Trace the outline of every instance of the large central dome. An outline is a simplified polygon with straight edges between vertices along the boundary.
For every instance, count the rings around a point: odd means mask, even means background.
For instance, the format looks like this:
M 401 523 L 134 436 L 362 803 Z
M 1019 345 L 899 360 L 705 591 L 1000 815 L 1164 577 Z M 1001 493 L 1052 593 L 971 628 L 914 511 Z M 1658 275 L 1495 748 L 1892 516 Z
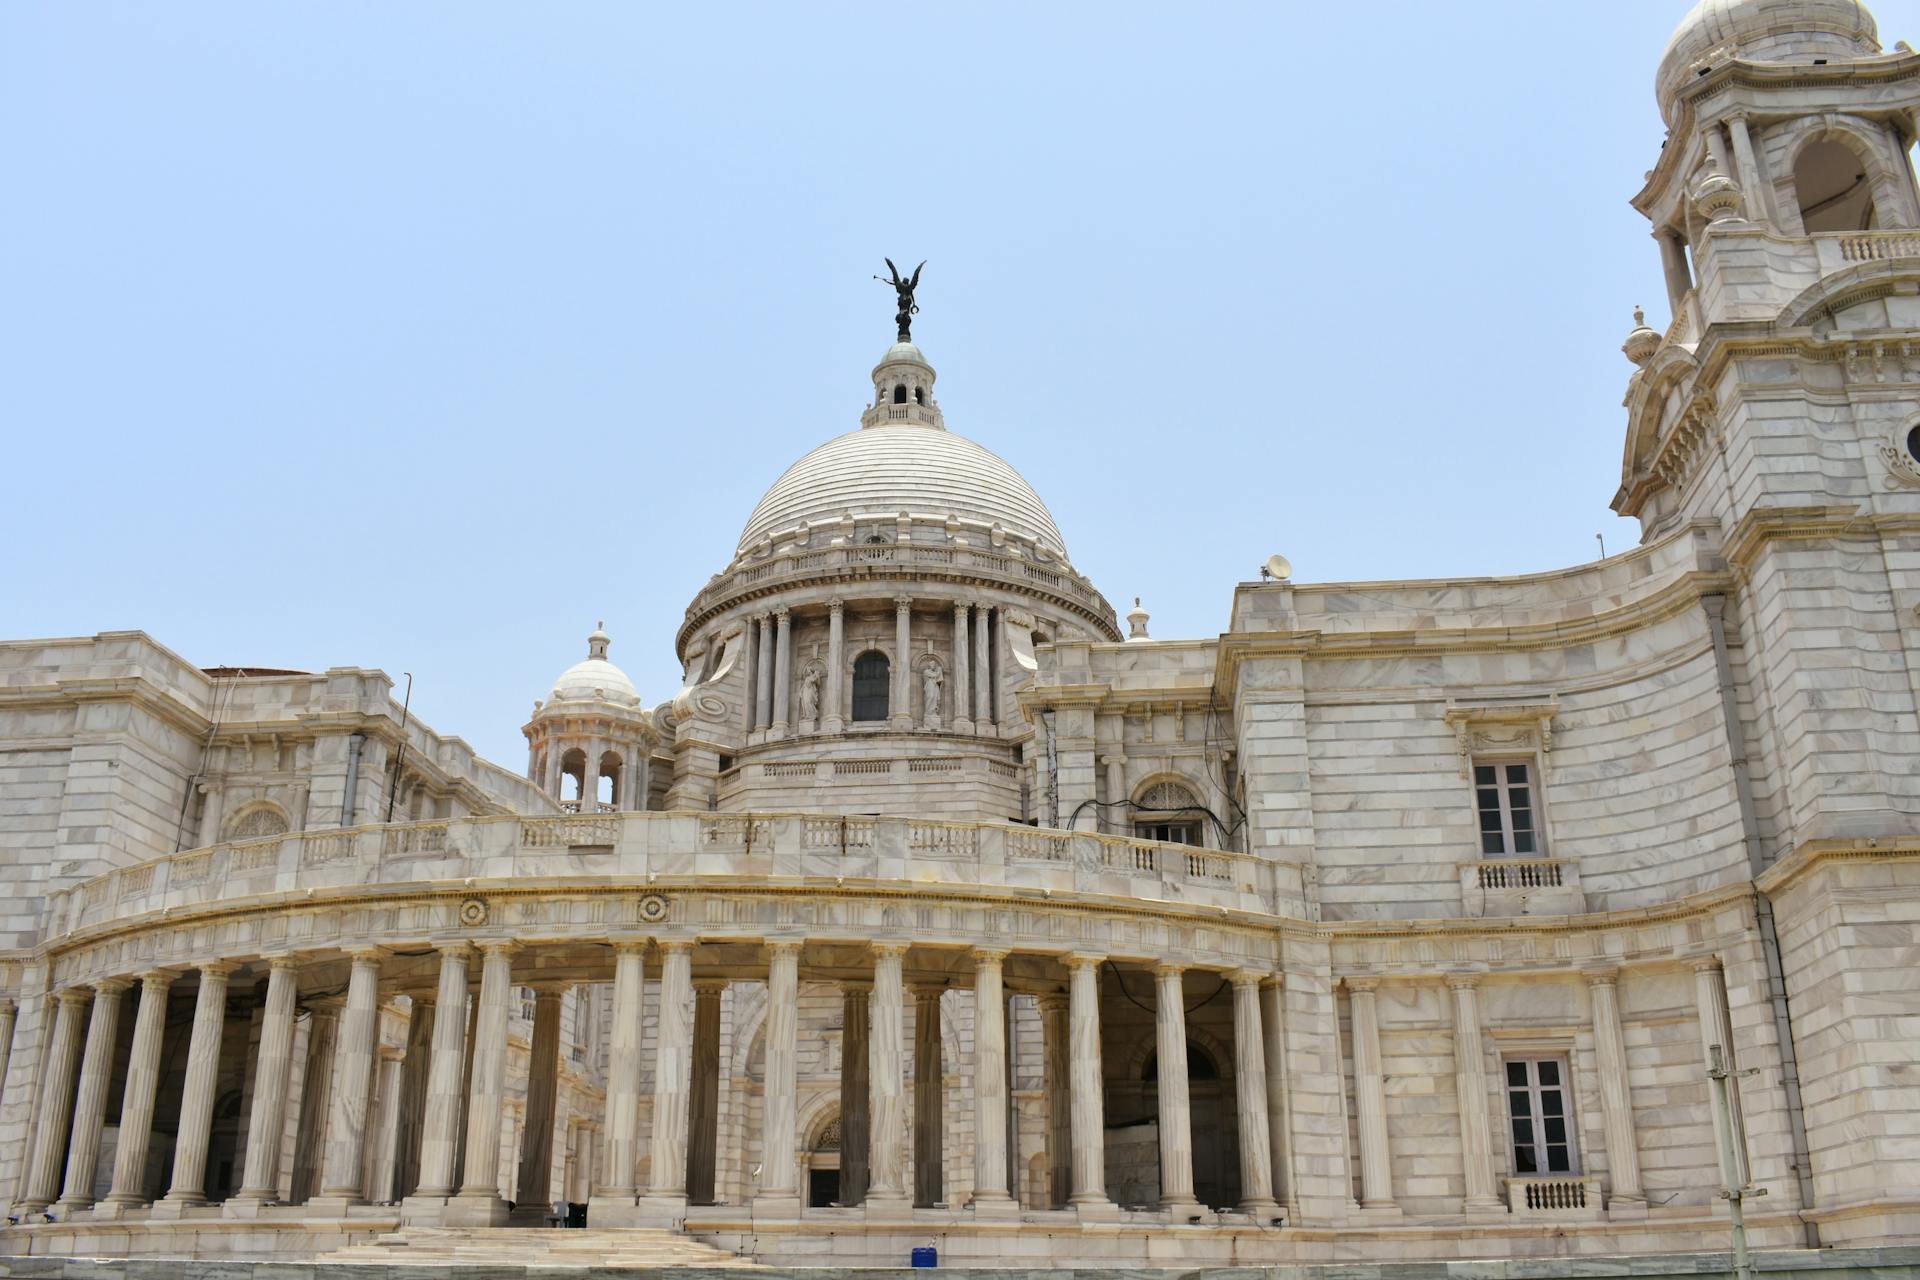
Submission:
M 873 375 L 880 393 L 864 428 L 830 440 L 803 456 L 775 481 L 748 518 L 738 548 L 743 553 L 771 536 L 804 524 L 816 527 L 845 518 L 891 520 L 904 511 L 922 519 L 942 520 L 950 515 L 1001 527 L 1010 535 L 1037 542 L 1064 556 L 1065 542 L 1047 506 L 1015 468 L 985 447 L 945 429 L 930 396 L 933 371 L 916 347 L 901 342 L 888 351 Z

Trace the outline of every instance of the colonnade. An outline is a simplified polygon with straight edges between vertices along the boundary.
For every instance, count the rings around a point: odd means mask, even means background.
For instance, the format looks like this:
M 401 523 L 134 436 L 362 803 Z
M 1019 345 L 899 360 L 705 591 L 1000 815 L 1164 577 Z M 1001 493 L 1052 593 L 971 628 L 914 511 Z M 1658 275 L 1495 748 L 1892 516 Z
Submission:
M 508 1221 L 508 1204 L 499 1195 L 515 941 L 436 943 L 436 990 L 416 996 L 407 1059 L 380 1046 L 382 947 L 355 947 L 331 1045 L 309 1044 L 330 1056 L 323 1091 L 302 1098 L 303 1129 L 315 1102 L 325 1106 L 318 1184 L 305 1212 L 343 1214 L 400 1164 L 408 1219 L 474 1226 Z M 875 1218 L 944 1202 L 941 993 L 971 977 L 973 1016 L 973 1213 L 984 1218 L 1018 1214 L 1009 1059 L 1006 948 L 975 947 L 955 975 L 951 953 L 909 982 L 907 942 L 869 943 L 870 972 L 852 977 L 836 965 L 847 1011 L 842 1078 L 843 1204 L 863 1204 Z M 604 1117 L 596 1126 L 590 1200 L 596 1222 L 679 1220 L 688 1205 L 714 1199 L 720 995 L 727 980 L 693 975 L 693 939 L 614 938 L 612 1009 Z M 137 981 L 140 990 L 107 1210 L 117 1215 L 143 1206 L 171 970 L 156 969 L 58 993 L 19 1208 L 84 1211 L 92 1202 L 121 1007 Z M 1105 1176 L 1105 1082 L 1101 1060 L 1100 954 L 1064 955 L 1067 991 L 1041 991 L 1051 1205 L 1097 1216 L 1112 1209 Z M 798 1067 L 801 940 L 766 941 L 762 1155 L 752 1193 L 756 1217 L 797 1218 L 803 1205 Z M 294 1065 L 299 959 L 272 956 L 260 1005 L 242 1178 L 223 1212 L 248 1217 L 277 1200 Z M 224 960 L 200 966 L 170 1185 L 148 1213 L 176 1217 L 206 1203 L 207 1164 L 230 976 L 240 965 Z M 1280 1015 L 1275 974 L 1231 973 L 1244 1211 L 1274 1209 L 1273 1153 L 1281 1144 L 1270 1123 L 1268 1057 Z M 1195 1199 L 1182 968 L 1156 966 L 1161 1205 L 1174 1214 L 1201 1211 Z M 536 989 L 517 1186 L 549 1187 L 561 1052 L 559 987 Z M 651 1131 L 641 1143 L 643 1001 L 648 950 L 659 956 Z M 906 1005 L 915 1001 L 913 1097 L 908 1103 Z M 369 1133 L 393 1133 L 400 1153 L 373 1154 Z M 466 1008 L 476 966 L 479 993 Z
M 943 706 L 931 712 L 919 694 L 914 645 L 917 633 L 914 617 L 915 597 L 894 595 L 895 633 L 890 669 L 889 726 L 906 730 L 942 725 L 958 732 L 991 734 L 1010 714 L 994 676 L 1006 664 L 1006 609 L 976 600 L 953 601 L 951 627 L 932 622 L 948 645 L 949 664 L 945 664 Z M 792 609 L 787 605 L 749 617 L 745 622 L 746 681 L 744 730 L 779 739 L 796 732 L 843 733 L 850 713 L 851 658 L 846 643 L 846 601 L 836 596 L 826 602 L 828 629 L 827 652 L 813 707 L 797 698 Z M 924 607 L 949 601 L 917 601 Z

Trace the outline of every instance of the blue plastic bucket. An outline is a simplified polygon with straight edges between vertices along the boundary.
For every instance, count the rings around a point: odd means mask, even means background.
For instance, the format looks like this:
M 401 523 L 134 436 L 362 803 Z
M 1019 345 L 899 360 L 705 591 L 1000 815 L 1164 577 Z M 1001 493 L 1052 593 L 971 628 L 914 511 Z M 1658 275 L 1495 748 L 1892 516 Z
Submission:
M 937 1267 L 937 1248 L 929 1246 L 923 1247 L 912 1247 L 911 1252 L 911 1267 L 916 1268 L 932 1268 Z

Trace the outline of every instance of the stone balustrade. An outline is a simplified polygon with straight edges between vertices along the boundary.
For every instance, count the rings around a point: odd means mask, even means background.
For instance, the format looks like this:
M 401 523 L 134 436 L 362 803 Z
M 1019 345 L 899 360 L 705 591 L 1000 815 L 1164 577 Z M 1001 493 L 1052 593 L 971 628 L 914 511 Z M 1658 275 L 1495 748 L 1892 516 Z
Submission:
M 1469 917 L 1492 917 L 1526 915 L 1571 915 L 1585 913 L 1587 906 L 1578 860 L 1548 857 L 1503 857 L 1465 861 L 1459 865 L 1461 899 Z
M 1599 1219 L 1605 1216 L 1600 1180 L 1596 1177 L 1573 1174 L 1564 1175 L 1511 1177 L 1506 1180 L 1509 1211 L 1518 1216 L 1553 1218 L 1557 1220 Z
M 1020 825 L 771 813 L 627 812 L 529 817 L 493 817 L 309 831 L 210 846 L 116 870 L 49 895 L 50 934 L 92 930 L 153 913 L 175 914 L 246 900 L 393 885 L 413 891 L 439 883 L 536 880 L 552 884 L 718 877 L 835 884 L 853 880 L 980 887 L 1019 894 L 1077 894 L 1257 913 L 1273 910 L 1272 870 L 1252 855 L 1092 833 L 1045 830 Z

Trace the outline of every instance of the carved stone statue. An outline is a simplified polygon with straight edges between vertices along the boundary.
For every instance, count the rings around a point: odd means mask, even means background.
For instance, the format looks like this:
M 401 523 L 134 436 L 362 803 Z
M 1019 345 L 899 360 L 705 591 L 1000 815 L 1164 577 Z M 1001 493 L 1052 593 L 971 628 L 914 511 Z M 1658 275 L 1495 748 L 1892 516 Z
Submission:
M 910 342 L 911 317 L 919 311 L 915 298 L 915 292 L 925 261 L 917 266 L 909 279 L 903 279 L 889 257 L 885 259 L 890 271 L 890 277 L 883 278 L 876 275 L 875 279 L 891 285 L 896 289 L 898 308 L 896 314 L 898 342 Z
M 929 718 L 937 717 L 941 710 L 941 699 L 944 680 L 942 670 L 936 664 L 929 664 L 923 670 L 923 715 Z
M 819 703 L 822 674 L 816 667 L 808 670 L 802 677 L 799 694 L 799 714 L 802 721 L 811 721 L 817 719 L 819 710 Z

